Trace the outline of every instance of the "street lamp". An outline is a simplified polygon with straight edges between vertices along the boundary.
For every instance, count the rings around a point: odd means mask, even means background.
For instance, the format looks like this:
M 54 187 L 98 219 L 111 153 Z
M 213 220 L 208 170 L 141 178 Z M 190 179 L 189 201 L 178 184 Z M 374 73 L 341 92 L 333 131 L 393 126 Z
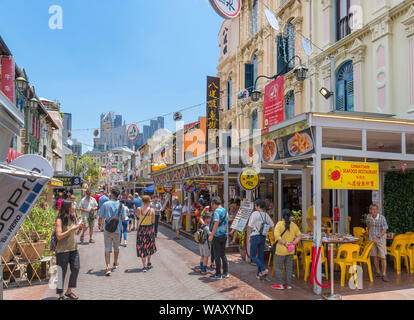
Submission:
M 256 89 L 257 85 L 257 82 L 259 78 L 265 78 L 270 80 L 274 80 L 278 78 L 280 76 L 285 73 L 286 70 L 289 65 L 295 58 L 299 59 L 300 64 L 294 71 L 297 81 L 302 82 L 306 79 L 307 75 L 307 73 L 309 69 L 302 64 L 302 59 L 298 56 L 296 55 L 290 59 L 279 73 L 271 77 L 266 76 L 264 75 L 260 75 L 260 76 L 256 78 L 254 85 L 254 91 L 250 94 L 252 102 L 257 102 L 260 98 L 261 92 Z
M 322 96 L 326 99 L 329 99 L 332 95 L 333 97 L 334 93 L 326 88 L 324 87 L 322 87 L 319 92 L 320 92 Z

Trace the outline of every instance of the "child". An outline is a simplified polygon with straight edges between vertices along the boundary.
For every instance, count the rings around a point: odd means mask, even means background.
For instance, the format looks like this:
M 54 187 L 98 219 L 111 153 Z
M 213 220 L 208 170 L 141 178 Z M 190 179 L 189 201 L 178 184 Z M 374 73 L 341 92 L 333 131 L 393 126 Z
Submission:
M 210 248 L 210 244 L 208 240 L 208 236 L 211 232 L 209 227 L 211 220 L 212 217 L 210 213 L 206 213 L 203 220 L 204 222 L 201 227 L 201 228 L 204 232 L 203 236 L 201 240 L 203 243 L 199 242 L 200 254 L 201 258 L 200 259 L 200 264 L 201 274 L 207 274 L 207 270 L 208 260 L 211 254 Z

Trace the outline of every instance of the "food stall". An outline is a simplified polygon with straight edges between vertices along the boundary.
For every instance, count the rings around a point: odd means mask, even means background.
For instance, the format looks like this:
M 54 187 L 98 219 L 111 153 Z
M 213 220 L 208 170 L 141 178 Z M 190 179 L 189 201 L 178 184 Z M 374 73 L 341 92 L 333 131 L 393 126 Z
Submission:
M 277 194 L 275 203 L 277 207 L 278 219 L 280 221 L 283 201 L 283 180 L 287 175 L 301 177 L 301 205 L 304 214 L 310 206 L 312 194 L 314 199 L 314 232 L 312 237 L 316 253 L 322 244 L 322 193 L 325 199 L 323 206 L 336 213 L 337 220 L 335 226 L 337 233 L 344 235 L 349 234 L 349 212 L 360 211 L 361 217 L 365 209 L 359 201 L 351 201 L 350 195 L 364 195 L 366 203 L 376 202 L 382 209 L 384 194 L 384 175 L 392 166 L 393 161 L 404 162 L 408 168 L 413 168 L 414 154 L 414 121 L 394 118 L 388 115 L 333 112 L 335 113 L 305 113 L 271 127 L 260 135 L 247 137 L 239 141 L 243 148 L 249 147 L 254 161 L 255 154 L 262 155 L 261 168 L 273 169 L 277 178 Z M 321 294 L 322 289 L 317 283 L 321 283 L 321 262 L 319 261 L 315 272 L 316 280 L 313 287 L 315 293 Z

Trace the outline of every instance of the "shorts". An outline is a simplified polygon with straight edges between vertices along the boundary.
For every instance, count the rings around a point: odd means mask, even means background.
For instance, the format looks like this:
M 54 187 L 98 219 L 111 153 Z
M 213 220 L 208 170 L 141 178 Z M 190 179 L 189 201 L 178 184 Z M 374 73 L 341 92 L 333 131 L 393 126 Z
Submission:
M 174 219 L 173 217 L 172 224 L 172 230 L 180 230 L 181 228 L 180 221 L 179 217 L 178 219 Z
M 378 257 L 382 259 L 386 259 L 387 251 L 386 245 L 386 241 L 379 241 L 378 243 L 374 242 L 370 255 L 374 257 Z
M 210 257 L 211 253 L 209 243 L 207 239 L 204 243 L 205 244 L 199 244 L 200 254 L 201 257 Z
M 105 252 L 107 252 L 111 253 L 112 251 L 112 246 L 114 250 L 116 252 L 120 251 L 119 250 L 120 242 L 120 234 L 118 233 L 109 233 L 105 231 L 104 234 L 104 238 Z
M 89 214 L 83 214 L 82 217 L 82 222 L 84 227 L 86 228 L 90 227 L 94 228 L 95 226 L 95 219 L 93 220 L 89 220 Z

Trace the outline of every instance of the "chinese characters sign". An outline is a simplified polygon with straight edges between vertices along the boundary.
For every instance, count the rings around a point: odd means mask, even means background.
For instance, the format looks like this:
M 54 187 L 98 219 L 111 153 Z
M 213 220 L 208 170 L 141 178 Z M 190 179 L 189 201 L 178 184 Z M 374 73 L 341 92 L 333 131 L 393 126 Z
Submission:
M 209 0 L 211 5 L 214 9 L 222 18 L 227 19 L 232 19 L 238 16 L 240 12 L 241 6 L 241 0 Z
M 284 101 L 283 96 L 284 86 L 284 76 L 281 76 L 266 86 L 265 91 L 264 99 L 263 118 L 264 124 L 263 128 L 267 129 L 278 123 L 282 122 L 284 119 Z
M 13 57 L 3 56 L 1 58 L 1 90 L 14 105 L 15 102 L 15 65 Z
M 217 139 L 219 127 L 219 118 L 220 96 L 220 78 L 214 77 L 207 77 L 207 131 L 206 129 L 207 137 L 207 151 L 218 147 Z
M 337 189 L 360 190 L 379 190 L 379 168 L 378 163 L 356 162 L 335 161 L 331 160 L 324 160 L 322 163 L 322 189 Z
M 258 173 L 254 170 L 249 168 L 250 169 L 245 169 L 240 173 L 239 178 L 239 184 L 244 190 L 249 191 L 255 190 L 258 187 L 259 183 L 259 177 Z

